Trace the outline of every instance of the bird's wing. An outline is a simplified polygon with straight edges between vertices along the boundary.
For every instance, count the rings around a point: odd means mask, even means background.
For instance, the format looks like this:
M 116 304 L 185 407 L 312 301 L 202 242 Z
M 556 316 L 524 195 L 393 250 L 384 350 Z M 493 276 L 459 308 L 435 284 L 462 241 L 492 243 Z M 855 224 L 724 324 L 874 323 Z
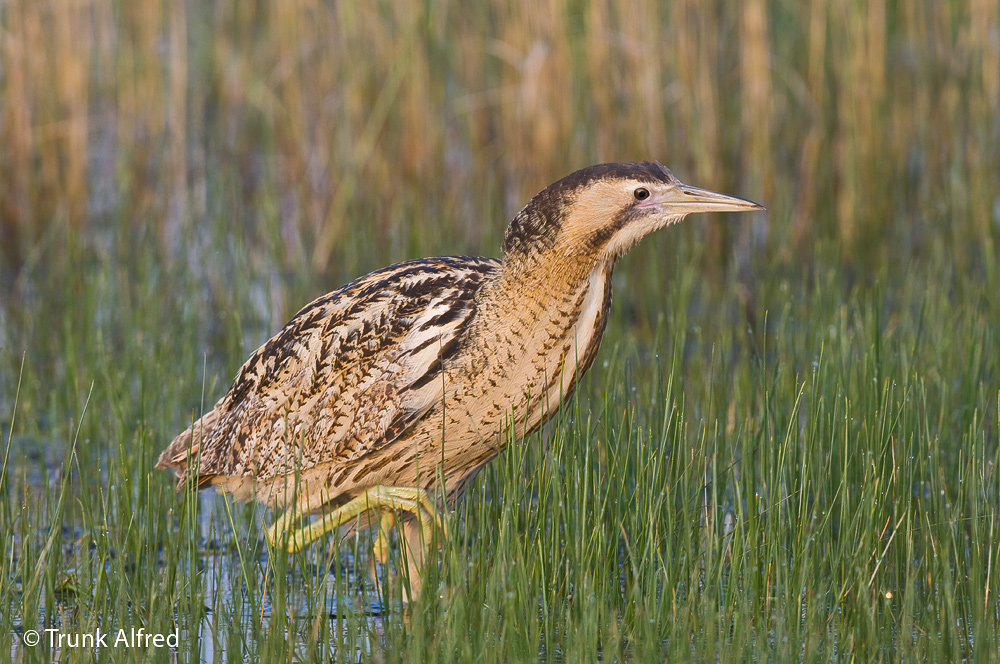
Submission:
M 461 257 L 410 261 L 375 272 L 308 304 L 275 336 L 256 351 L 242 367 L 229 391 L 212 410 L 175 438 L 159 458 L 157 467 L 174 467 L 183 480 L 188 463 L 198 465 L 191 478 L 202 484 L 216 476 L 268 478 L 325 463 L 357 459 L 397 438 L 443 398 L 443 367 L 458 348 L 462 333 L 475 312 L 475 295 L 484 280 L 500 266 L 497 260 Z

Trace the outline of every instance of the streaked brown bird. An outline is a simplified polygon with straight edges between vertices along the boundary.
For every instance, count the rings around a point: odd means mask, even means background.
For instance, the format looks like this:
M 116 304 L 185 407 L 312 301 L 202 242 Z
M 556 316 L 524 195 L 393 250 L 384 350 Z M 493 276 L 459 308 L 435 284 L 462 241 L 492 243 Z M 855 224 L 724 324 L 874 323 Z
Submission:
M 469 480 L 507 444 L 537 429 L 575 389 L 596 356 L 611 306 L 611 275 L 616 261 L 646 235 L 698 212 L 761 210 L 757 203 L 684 185 L 662 164 L 601 164 L 579 170 L 542 190 L 513 218 L 504 235 L 503 258 L 445 257 L 408 261 L 373 272 L 306 305 L 243 365 L 230 389 L 208 413 L 175 438 L 159 457 L 157 468 L 175 468 L 181 488 L 193 481 L 200 488 L 215 485 L 241 499 L 260 501 L 285 512 L 268 531 L 270 541 L 295 552 L 329 531 L 369 526 L 381 517 L 377 554 L 384 558 L 385 536 L 397 511 L 413 514 L 404 520 L 404 532 L 419 565 L 444 503 L 460 495 Z M 304 516 L 322 514 L 309 524 L 298 526 Z

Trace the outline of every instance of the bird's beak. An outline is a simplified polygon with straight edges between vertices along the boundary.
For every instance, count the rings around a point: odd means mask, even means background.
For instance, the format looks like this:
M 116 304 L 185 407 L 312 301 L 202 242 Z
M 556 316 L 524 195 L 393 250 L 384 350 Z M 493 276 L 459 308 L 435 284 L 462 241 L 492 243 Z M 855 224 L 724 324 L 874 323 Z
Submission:
M 649 200 L 643 202 L 639 207 L 660 207 L 673 214 L 685 214 L 708 212 L 731 212 L 761 210 L 766 209 L 757 203 L 741 198 L 694 187 L 680 183 L 672 187 L 654 193 Z

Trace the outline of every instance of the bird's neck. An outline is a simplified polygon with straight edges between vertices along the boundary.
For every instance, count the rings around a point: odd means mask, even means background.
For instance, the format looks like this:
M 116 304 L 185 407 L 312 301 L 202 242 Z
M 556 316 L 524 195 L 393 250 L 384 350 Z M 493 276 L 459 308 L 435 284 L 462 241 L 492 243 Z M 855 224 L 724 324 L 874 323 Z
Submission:
M 610 275 L 613 265 L 604 265 L 590 258 L 566 255 L 551 250 L 524 256 L 505 256 L 500 269 L 491 283 L 485 286 L 479 305 L 486 310 L 495 309 L 498 321 L 504 320 L 518 326 L 570 326 L 578 313 L 573 306 L 583 293 L 596 286 L 603 291 L 605 285 L 603 275 Z
M 509 296 L 520 296 L 532 293 L 542 294 L 546 293 L 553 294 L 564 292 L 573 292 L 590 279 L 594 272 L 602 267 L 594 258 L 574 255 L 565 255 L 555 250 L 550 250 L 545 252 L 538 252 L 525 256 L 510 257 L 505 255 L 498 278 L 497 286 Z M 607 266 L 609 273 L 612 266 Z
M 493 280 L 485 285 L 478 298 L 470 358 L 475 358 L 467 369 L 476 374 L 489 376 L 507 394 L 505 402 L 528 419 L 522 425 L 530 431 L 551 415 L 562 400 L 573 392 L 580 377 L 593 362 L 605 327 L 611 296 L 610 282 L 612 265 L 562 256 L 539 255 L 528 261 L 506 262 Z

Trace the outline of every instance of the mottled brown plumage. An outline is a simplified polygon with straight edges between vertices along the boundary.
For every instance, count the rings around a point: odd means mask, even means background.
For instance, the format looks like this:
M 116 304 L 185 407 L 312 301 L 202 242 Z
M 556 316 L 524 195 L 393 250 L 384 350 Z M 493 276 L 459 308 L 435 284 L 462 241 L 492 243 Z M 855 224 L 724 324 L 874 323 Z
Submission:
M 666 168 L 649 162 L 640 164 L 604 164 L 579 170 L 538 193 L 510 223 L 505 236 L 502 259 L 455 257 L 414 260 L 378 270 L 306 305 L 282 330 L 249 358 L 228 392 L 212 410 L 173 440 L 156 465 L 175 469 L 183 485 L 190 476 L 202 486 L 217 485 L 241 497 L 289 509 L 272 534 L 277 535 L 297 516 L 333 510 L 379 486 L 426 490 L 353 509 L 347 516 L 399 507 L 434 514 L 434 491 L 442 485 L 454 498 L 477 471 L 501 451 L 506 442 L 535 430 L 572 393 L 597 354 L 611 302 L 611 273 L 616 260 L 644 236 L 693 212 L 761 209 L 754 203 L 681 185 Z M 338 513 L 331 523 L 293 540 L 290 549 L 300 548 L 312 537 L 348 522 Z

